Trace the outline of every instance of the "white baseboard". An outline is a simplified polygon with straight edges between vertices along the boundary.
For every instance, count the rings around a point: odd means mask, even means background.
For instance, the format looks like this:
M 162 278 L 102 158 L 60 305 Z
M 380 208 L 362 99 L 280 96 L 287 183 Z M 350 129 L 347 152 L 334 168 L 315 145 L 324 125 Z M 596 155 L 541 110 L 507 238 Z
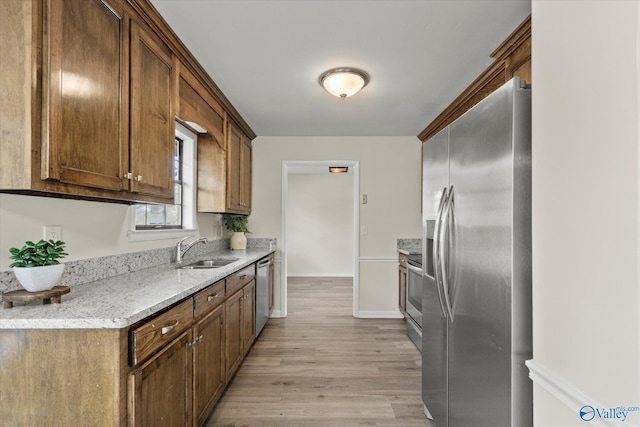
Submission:
M 371 318 L 392 319 L 403 319 L 404 317 L 400 311 L 360 311 L 356 317 L 361 318 Z
M 315 278 L 330 277 L 353 278 L 353 273 L 301 273 L 299 274 L 289 274 L 286 276 L 291 277 Z
M 552 371 L 534 360 L 527 360 L 525 363 L 529 370 L 529 376 L 533 382 L 541 387 L 567 406 L 570 410 L 575 412 L 577 420 L 588 422 L 589 427 L 612 427 L 621 425 L 621 419 L 599 417 L 597 411 L 608 413 L 606 414 L 614 413 L 617 408 L 602 404 L 572 383 L 565 378 Z M 630 427 L 637 427 L 637 424 L 631 423 L 627 417 L 624 425 Z M 581 410 L 585 408 L 584 418 L 581 419 Z M 637 412 L 628 412 L 627 415 L 637 414 Z M 620 405 L 624 404 L 628 404 L 628 402 L 619 402 Z

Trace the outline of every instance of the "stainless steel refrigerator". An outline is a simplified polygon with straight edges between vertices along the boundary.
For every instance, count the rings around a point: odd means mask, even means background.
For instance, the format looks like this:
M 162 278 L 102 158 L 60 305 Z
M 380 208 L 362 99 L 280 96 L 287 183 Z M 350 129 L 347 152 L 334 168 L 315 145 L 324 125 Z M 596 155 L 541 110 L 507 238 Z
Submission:
M 532 387 L 525 364 L 532 354 L 531 299 L 531 91 L 517 78 L 513 78 L 423 145 L 423 225 L 424 229 L 423 272 L 424 276 L 422 348 L 422 389 L 425 413 L 439 427 L 526 427 L 532 425 Z

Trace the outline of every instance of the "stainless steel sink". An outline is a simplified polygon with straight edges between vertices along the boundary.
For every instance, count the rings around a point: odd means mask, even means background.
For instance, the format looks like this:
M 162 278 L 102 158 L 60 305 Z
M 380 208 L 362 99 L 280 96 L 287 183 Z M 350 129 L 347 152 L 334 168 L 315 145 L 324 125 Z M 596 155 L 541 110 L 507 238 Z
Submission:
M 184 269 L 196 269 L 217 268 L 225 266 L 238 260 L 238 258 L 218 258 L 212 259 L 198 261 L 190 264 L 180 266 L 179 268 Z

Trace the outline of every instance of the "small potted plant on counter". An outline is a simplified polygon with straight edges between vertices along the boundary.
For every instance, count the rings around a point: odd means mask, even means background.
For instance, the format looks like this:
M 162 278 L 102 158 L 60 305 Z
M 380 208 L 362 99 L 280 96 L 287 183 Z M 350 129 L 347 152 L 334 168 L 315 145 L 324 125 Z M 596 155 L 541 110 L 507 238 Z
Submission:
M 249 233 L 247 226 L 248 217 L 244 215 L 223 214 L 223 218 L 226 228 L 233 233 L 230 239 L 230 245 L 232 250 L 246 250 L 247 239 L 244 233 Z
M 36 292 L 52 289 L 58 282 L 62 276 L 65 265 L 59 262 L 68 254 L 64 251 L 66 242 L 49 240 L 40 240 L 37 244 L 27 240 L 21 249 L 15 248 L 10 248 L 11 258 L 14 262 L 9 266 L 12 267 L 15 275 L 18 280 L 25 289 L 30 292 Z

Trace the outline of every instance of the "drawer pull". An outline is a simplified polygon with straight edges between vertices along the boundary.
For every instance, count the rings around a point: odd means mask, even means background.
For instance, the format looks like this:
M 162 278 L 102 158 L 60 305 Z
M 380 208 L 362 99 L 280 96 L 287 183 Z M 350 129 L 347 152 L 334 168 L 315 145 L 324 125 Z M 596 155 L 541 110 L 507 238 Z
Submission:
M 242 275 L 238 278 L 242 280 L 243 280 L 247 278 L 248 276 L 245 274 Z
M 210 295 L 207 297 L 207 301 L 210 302 L 215 299 L 218 298 L 219 294 L 218 293 L 214 293 L 216 294 Z
M 161 334 L 164 335 L 172 331 L 179 323 L 179 321 L 177 320 L 175 320 L 174 324 L 167 326 L 163 327 L 161 330 Z

